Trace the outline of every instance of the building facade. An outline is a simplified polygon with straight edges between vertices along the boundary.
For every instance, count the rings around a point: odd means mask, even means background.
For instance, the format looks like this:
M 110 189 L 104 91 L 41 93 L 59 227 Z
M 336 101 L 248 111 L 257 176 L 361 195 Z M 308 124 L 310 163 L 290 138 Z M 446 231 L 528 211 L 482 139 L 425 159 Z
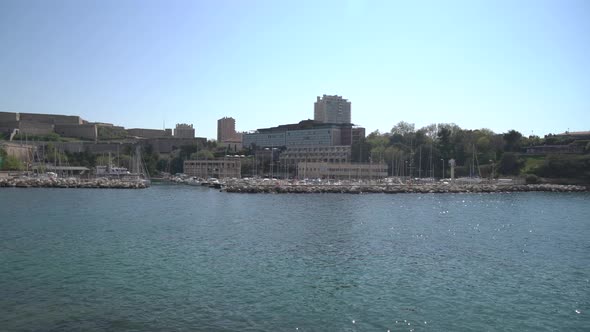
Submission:
M 131 136 L 147 138 L 151 138 L 170 137 L 172 136 L 171 129 L 156 129 L 134 128 L 130 128 L 132 129 L 127 129 L 127 133 Z
M 386 164 L 354 163 L 334 163 L 324 162 L 310 163 L 300 162 L 297 166 L 298 177 L 303 178 L 322 178 L 345 179 L 379 179 L 387 177 L 387 172 L 388 168 Z
M 235 119 L 228 117 L 224 117 L 217 121 L 217 141 L 220 142 L 232 140 L 236 140 L 238 136 L 235 129 Z
M 93 124 L 71 125 L 73 124 L 64 124 L 60 125 L 55 125 L 54 127 L 55 133 L 61 136 L 95 140 L 98 138 L 98 134 L 97 125 Z
M 307 146 L 305 147 L 292 147 L 288 148 L 280 154 L 280 160 L 290 165 L 296 165 L 300 163 L 310 162 L 314 163 L 318 162 L 337 163 L 349 163 L 351 159 L 351 146 Z
M 221 147 L 225 149 L 227 153 L 236 153 L 242 150 L 243 146 L 242 147 L 242 142 L 239 140 L 226 140 L 217 143 L 219 147 Z
M 176 126 L 174 132 L 174 136 L 178 138 L 194 138 L 195 136 L 195 129 L 194 129 L 192 124 L 188 125 L 188 124 L 183 123 L 181 124 L 176 124 Z
M 351 124 L 351 102 L 346 99 L 344 99 L 340 96 L 334 95 L 324 95 L 321 97 L 318 96 L 316 101 L 314 104 L 314 121 L 325 123 L 346 124 Z
M 364 128 L 356 127 L 351 124 L 336 124 L 322 123 L 311 120 L 307 120 L 294 124 L 283 125 L 275 127 L 259 129 L 253 133 L 248 133 L 243 135 L 243 146 L 250 148 L 255 147 L 259 148 L 276 147 L 320 146 L 352 145 L 360 136 L 364 137 Z
M 251 148 L 282 147 L 286 145 L 286 133 L 284 132 L 270 133 L 272 132 L 257 132 L 253 133 L 243 134 L 243 146 L 246 147 Z
M 310 146 L 326 146 L 341 145 L 341 130 L 336 126 L 331 126 L 327 128 L 308 129 L 288 131 L 286 133 L 285 147 Z
M 188 160 L 184 161 L 184 166 L 183 170 L 185 174 L 196 177 L 205 178 L 241 178 L 241 162 L 239 158 L 225 158 L 227 159 L 209 160 Z

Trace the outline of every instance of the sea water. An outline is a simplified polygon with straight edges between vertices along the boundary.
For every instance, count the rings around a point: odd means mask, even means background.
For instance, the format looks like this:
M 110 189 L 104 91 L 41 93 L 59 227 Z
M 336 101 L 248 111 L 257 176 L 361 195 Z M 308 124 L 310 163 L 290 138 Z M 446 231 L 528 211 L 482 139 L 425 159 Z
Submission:
M 231 194 L 200 187 L 157 185 L 145 190 L 0 188 L 0 331 L 590 331 L 590 194 L 584 193 L 439 194 L 359 195 L 335 194 Z

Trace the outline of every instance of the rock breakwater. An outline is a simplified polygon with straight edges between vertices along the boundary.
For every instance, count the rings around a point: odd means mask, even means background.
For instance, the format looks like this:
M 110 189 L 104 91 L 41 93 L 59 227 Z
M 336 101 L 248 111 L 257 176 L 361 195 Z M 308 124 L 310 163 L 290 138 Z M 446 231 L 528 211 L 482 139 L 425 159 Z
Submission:
M 286 184 L 277 185 L 253 184 L 242 183 L 238 184 L 227 184 L 223 190 L 227 192 L 236 193 L 347 193 L 351 194 L 370 193 L 383 193 L 387 194 L 410 193 L 489 193 L 512 192 L 584 192 L 589 190 L 586 186 L 572 185 L 540 184 L 524 184 L 520 185 L 512 184 L 505 185 L 489 184 L 462 184 L 458 185 L 450 184 L 425 184 L 413 185 L 405 184 L 385 185 L 381 184 L 375 185 L 292 185 Z
M 94 188 L 117 189 L 143 189 L 149 187 L 149 182 L 142 180 L 127 180 L 104 178 L 87 179 L 69 178 L 56 178 L 24 177 L 18 178 L 0 178 L 0 187 L 37 188 Z

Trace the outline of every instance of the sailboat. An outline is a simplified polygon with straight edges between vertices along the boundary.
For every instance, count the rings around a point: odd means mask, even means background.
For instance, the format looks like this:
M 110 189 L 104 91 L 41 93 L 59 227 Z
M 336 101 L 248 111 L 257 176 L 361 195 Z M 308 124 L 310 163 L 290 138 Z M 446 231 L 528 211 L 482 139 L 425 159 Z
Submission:
M 150 177 L 141 155 L 141 147 L 137 145 L 131 161 L 131 172 L 126 168 L 112 165 L 110 154 L 109 152 L 108 165 L 96 166 L 96 176 L 108 177 L 110 178 L 114 177 L 126 182 L 140 182 L 147 186 L 151 185 Z
M 147 186 L 151 184 L 149 173 L 143 161 L 141 153 L 141 147 L 138 145 L 136 145 L 135 153 L 132 159 L 132 171 L 129 176 L 133 181 L 137 181 L 141 182 Z

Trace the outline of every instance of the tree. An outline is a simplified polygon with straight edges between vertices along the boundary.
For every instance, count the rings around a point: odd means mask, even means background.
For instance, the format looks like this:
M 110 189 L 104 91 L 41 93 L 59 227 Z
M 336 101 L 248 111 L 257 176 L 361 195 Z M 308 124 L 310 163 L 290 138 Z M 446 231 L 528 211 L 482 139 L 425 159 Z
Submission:
M 389 139 L 385 135 L 381 135 L 378 130 L 376 130 L 368 135 L 366 139 L 366 140 L 372 148 L 379 147 L 384 147 L 388 145 L 389 143 Z
M 204 149 L 202 149 L 198 151 L 195 156 L 196 158 L 196 160 L 204 160 L 213 159 L 215 158 L 213 153 L 211 151 Z M 192 158 L 192 155 L 191 156 Z
M 5 158 L 6 160 L 7 154 L 3 147 L 0 146 L 0 168 L 1 170 L 3 165 Z
M 23 164 L 14 156 L 6 156 L 6 157 L 3 163 L 2 168 L 4 170 L 23 170 L 24 168 Z
M 451 146 L 451 133 L 452 133 L 450 129 L 446 127 L 441 127 L 443 128 L 440 128 L 437 135 L 438 137 L 438 145 L 440 152 L 441 150 L 441 155 L 444 159 L 448 159 L 449 158 L 452 147 Z
M 503 174 L 508 175 L 518 175 L 521 167 L 523 166 L 523 161 L 519 159 L 517 155 L 511 152 L 507 152 L 503 154 L 498 167 L 498 171 Z
M 520 151 L 521 144 L 522 134 L 519 132 L 515 130 L 510 130 L 509 132 L 503 135 L 504 143 L 505 141 L 505 145 L 504 147 L 505 151 L 516 152 Z
M 404 137 L 415 133 L 415 126 L 413 123 L 409 123 L 404 121 L 401 121 L 393 127 L 390 132 L 393 135 L 398 134 L 404 136 Z

